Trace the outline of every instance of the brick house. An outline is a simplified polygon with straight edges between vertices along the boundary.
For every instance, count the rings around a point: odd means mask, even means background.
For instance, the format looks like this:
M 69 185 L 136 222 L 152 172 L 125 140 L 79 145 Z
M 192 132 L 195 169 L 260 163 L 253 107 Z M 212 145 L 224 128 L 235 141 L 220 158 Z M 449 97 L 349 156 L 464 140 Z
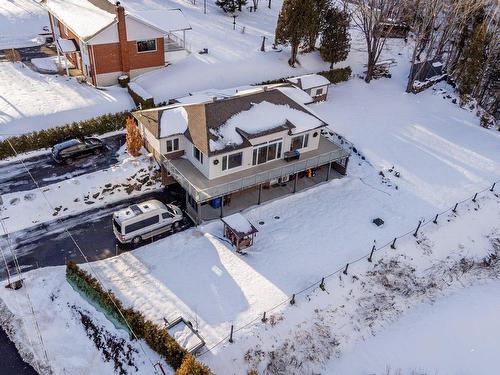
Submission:
M 345 174 L 350 151 L 328 136 L 327 124 L 313 113 L 284 87 L 277 86 L 269 87 L 264 86 L 238 91 L 233 96 L 207 98 L 203 95 L 191 97 L 190 102 L 173 104 L 163 107 L 138 111 L 133 113 L 143 137 L 146 148 L 155 156 L 162 168 L 162 177 L 165 185 L 178 184 L 185 190 L 187 214 L 197 222 L 212 219 L 245 209 L 252 205 L 300 190 Z
M 64 54 L 89 82 L 96 86 L 107 86 L 116 84 L 119 76 L 127 74 L 132 78 L 148 71 L 164 67 L 166 62 L 166 45 L 172 45 L 173 37 L 181 46 L 185 46 L 185 31 L 191 29 L 180 9 L 130 12 L 117 2 L 113 4 L 107 0 L 42 0 L 42 4 L 48 12 L 51 28 L 56 45 L 58 54 Z M 182 32 L 182 36 L 176 36 L 176 32 Z

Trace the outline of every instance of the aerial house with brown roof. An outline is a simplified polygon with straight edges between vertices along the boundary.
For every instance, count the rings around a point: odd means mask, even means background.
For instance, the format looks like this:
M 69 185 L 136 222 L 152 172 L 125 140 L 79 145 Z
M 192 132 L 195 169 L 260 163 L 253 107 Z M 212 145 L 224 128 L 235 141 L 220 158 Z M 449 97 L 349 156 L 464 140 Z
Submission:
M 193 100 L 189 103 L 178 103 L 159 108 L 137 111 L 134 116 L 142 133 L 146 148 L 153 153 L 162 166 L 165 184 L 178 183 L 186 192 L 187 212 L 197 221 L 213 219 L 237 212 L 250 206 L 303 189 L 345 173 L 349 154 L 349 150 L 325 137 L 322 132 L 328 125 L 301 103 L 296 101 L 281 87 L 267 88 L 258 87 L 237 92 L 233 95 L 223 98 Z
M 42 0 L 41 5 L 48 11 L 51 28 L 58 54 L 64 54 L 86 80 L 95 86 L 109 86 L 117 83 L 118 77 L 125 74 L 132 78 L 146 72 L 165 66 L 169 51 L 174 44 L 179 48 L 185 48 L 185 31 L 191 28 L 180 9 L 161 10 L 128 11 L 119 2 L 113 3 L 107 0 Z

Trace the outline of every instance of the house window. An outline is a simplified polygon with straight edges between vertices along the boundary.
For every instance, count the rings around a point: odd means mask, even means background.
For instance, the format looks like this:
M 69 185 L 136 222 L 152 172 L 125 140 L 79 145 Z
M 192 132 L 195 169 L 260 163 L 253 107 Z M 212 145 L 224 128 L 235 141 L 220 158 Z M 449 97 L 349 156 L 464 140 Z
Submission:
M 144 52 L 156 51 L 156 39 L 151 39 L 149 40 L 137 41 L 137 50 L 139 53 Z
M 306 148 L 308 145 L 309 135 L 307 132 L 305 135 L 301 135 L 299 136 L 293 137 L 291 141 L 291 145 L 290 150 L 292 151 L 297 150 L 302 148 Z
M 282 140 L 280 139 L 278 140 L 270 141 L 269 143 L 255 146 L 253 150 L 253 155 L 252 164 L 255 165 L 266 163 L 266 162 L 281 158 L 282 148 Z
M 316 95 L 318 96 L 323 94 L 323 88 L 318 88 L 316 91 Z
M 203 163 L 203 155 L 200 150 L 193 145 L 193 154 L 194 158 L 198 160 L 202 165 Z
M 167 150 L 167 154 L 168 153 L 179 150 L 179 139 L 177 138 L 169 140 L 166 141 Z
M 242 164 L 242 152 L 238 152 L 240 153 L 236 153 L 229 155 L 227 155 L 223 156 L 222 161 L 222 169 L 223 171 L 229 169 L 240 167 Z

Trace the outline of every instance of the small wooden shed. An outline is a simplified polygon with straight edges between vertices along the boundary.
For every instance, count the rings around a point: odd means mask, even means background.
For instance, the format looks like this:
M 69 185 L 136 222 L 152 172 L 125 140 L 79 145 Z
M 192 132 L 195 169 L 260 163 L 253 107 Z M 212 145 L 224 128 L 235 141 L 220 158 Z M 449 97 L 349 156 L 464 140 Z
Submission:
M 237 251 L 240 251 L 253 245 L 254 240 L 255 236 L 258 231 L 244 216 L 239 213 L 236 213 L 229 216 L 225 217 L 221 219 L 224 224 L 224 236 L 229 239 L 232 244 L 236 247 Z

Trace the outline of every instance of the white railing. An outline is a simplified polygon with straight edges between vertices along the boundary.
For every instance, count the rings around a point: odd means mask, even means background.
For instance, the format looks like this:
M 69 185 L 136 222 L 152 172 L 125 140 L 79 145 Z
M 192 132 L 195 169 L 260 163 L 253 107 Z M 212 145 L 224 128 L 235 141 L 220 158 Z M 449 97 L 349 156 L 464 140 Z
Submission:
M 191 196 L 198 202 L 202 202 L 228 194 L 246 189 L 276 179 L 286 177 L 290 175 L 327 164 L 331 162 L 340 160 L 349 156 L 350 152 L 342 148 L 337 150 L 333 151 L 286 165 L 261 172 L 255 174 L 250 176 L 240 178 L 236 180 L 203 189 L 199 189 L 190 182 L 175 166 L 171 160 L 164 159 L 164 163 L 165 167 L 168 171 Z

